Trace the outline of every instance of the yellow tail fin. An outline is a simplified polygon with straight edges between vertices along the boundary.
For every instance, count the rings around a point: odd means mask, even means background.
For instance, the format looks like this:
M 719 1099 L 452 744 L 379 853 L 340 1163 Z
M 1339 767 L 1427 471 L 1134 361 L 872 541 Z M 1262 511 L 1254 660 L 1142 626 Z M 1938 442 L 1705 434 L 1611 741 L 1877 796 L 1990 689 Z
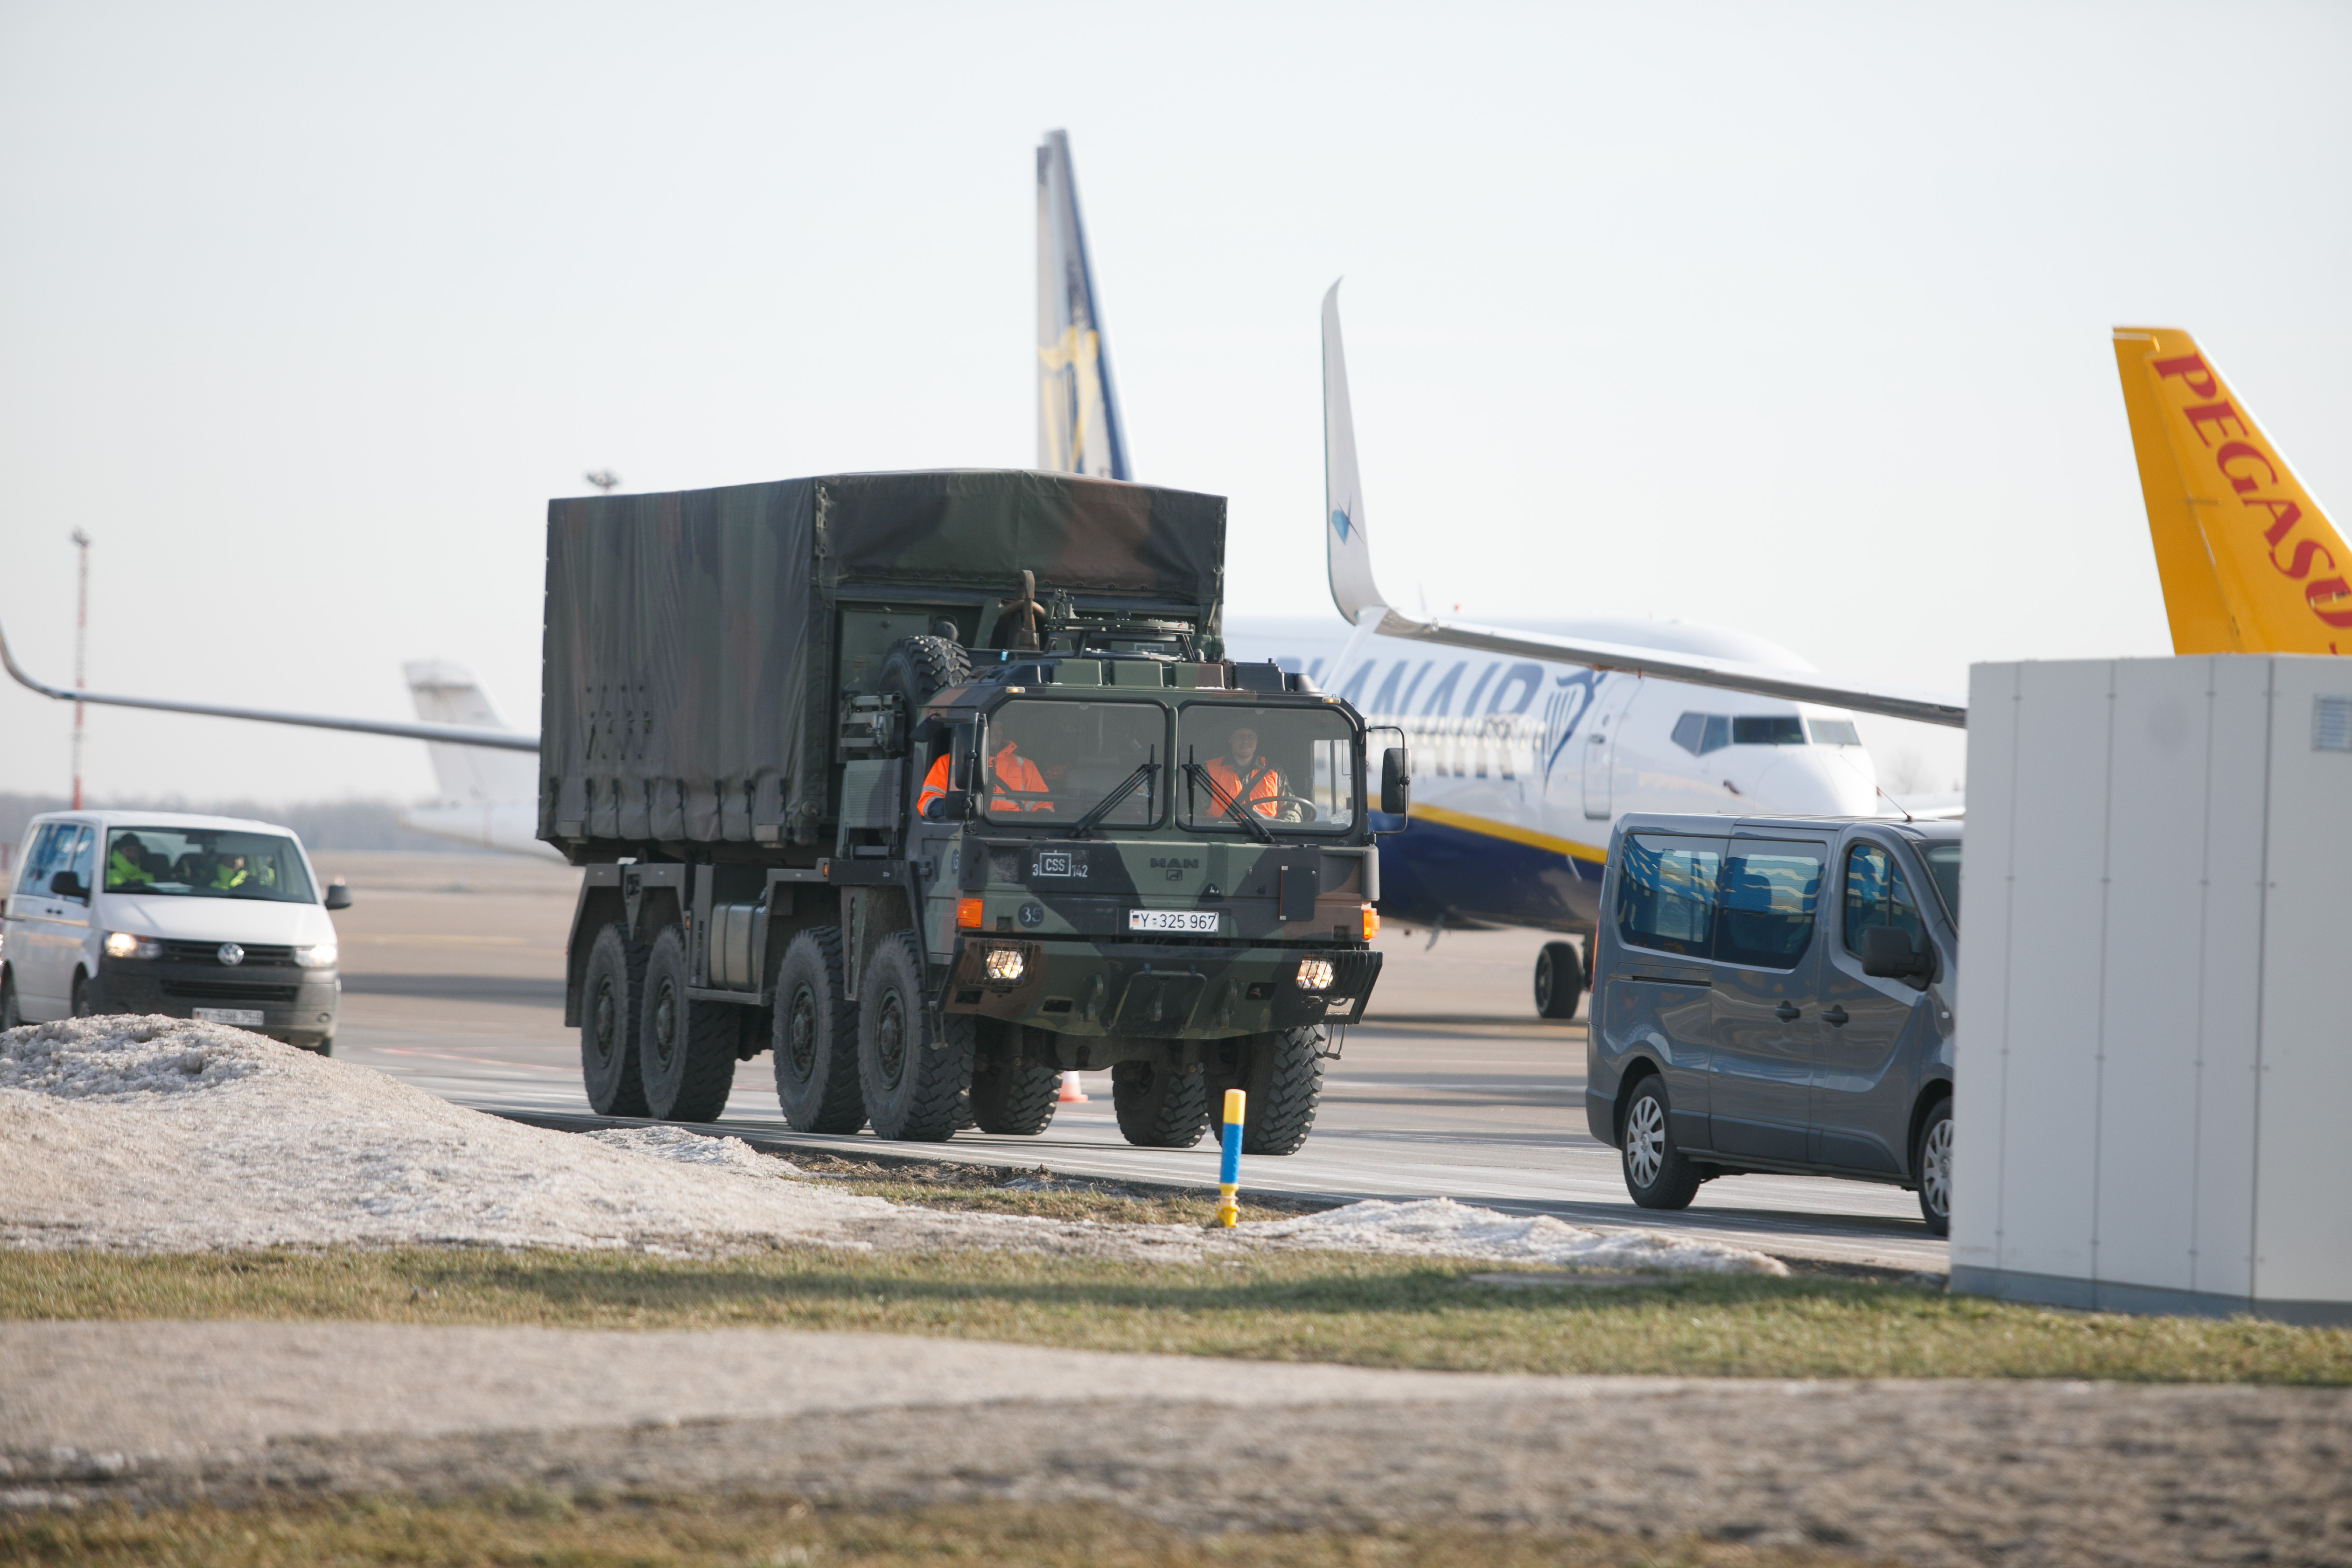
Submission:
M 2188 333 L 2174 329 L 2117 328 L 2115 347 L 2176 653 L 2257 652 L 2339 653 L 2352 650 L 2352 552 Z

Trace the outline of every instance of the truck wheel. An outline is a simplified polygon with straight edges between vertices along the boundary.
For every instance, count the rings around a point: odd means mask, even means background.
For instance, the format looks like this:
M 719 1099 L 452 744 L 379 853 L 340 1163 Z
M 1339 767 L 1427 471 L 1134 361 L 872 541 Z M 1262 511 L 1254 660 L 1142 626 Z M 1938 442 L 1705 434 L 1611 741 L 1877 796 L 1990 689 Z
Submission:
M 1536 962 L 1534 973 L 1534 994 L 1538 1015 L 1545 1019 L 1568 1020 L 1574 1016 L 1585 985 L 1584 966 L 1575 947 L 1564 942 L 1545 944 Z
M 1245 1037 L 1233 1045 L 1234 1059 L 1229 1066 L 1218 1059 L 1222 1054 L 1211 1047 L 1212 1064 L 1206 1073 L 1211 1129 L 1223 1142 L 1223 1089 L 1240 1087 L 1246 1094 L 1243 1152 L 1253 1155 L 1288 1155 L 1302 1146 L 1312 1127 L 1319 1105 L 1324 1034 L 1320 1026 L 1310 1026 Z
M 614 921 L 594 937 L 583 979 L 580 1050 L 585 1090 L 593 1110 L 602 1116 L 641 1117 L 648 1114 L 639 1071 L 638 1029 L 647 949 L 631 940 L 625 924 Z
M 839 927 L 823 927 L 803 931 L 792 942 L 779 969 L 773 1020 L 774 1070 L 778 1097 L 789 1125 L 803 1133 L 854 1134 L 866 1121 L 859 1077 L 856 1014 L 845 993 Z
M 972 1075 L 974 1021 L 967 1015 L 944 1015 L 942 1035 L 932 1035 L 915 932 L 899 931 L 881 940 L 861 975 L 857 1028 L 859 1077 L 868 1118 L 877 1136 L 892 1141 L 944 1142 L 953 1134 Z
M 884 692 L 895 690 L 906 692 L 911 708 L 919 706 L 941 689 L 962 682 L 971 677 L 968 651 L 950 639 L 927 635 L 900 638 L 887 648 L 878 677 L 877 690 Z
M 645 970 L 643 1009 L 639 1027 L 639 1066 L 646 1114 L 660 1120 L 698 1122 L 716 1121 L 728 1101 L 736 1066 L 740 1021 L 734 1009 L 727 1004 L 692 1002 L 687 995 L 688 972 L 683 928 L 666 925 L 652 945 Z
M 969 1099 L 975 1125 L 980 1131 L 997 1135 L 1036 1135 L 1047 1130 L 1056 1111 L 1061 1072 L 1048 1033 L 1008 1024 L 984 1026 L 989 1038 L 982 1054 L 977 1056 Z
M 1665 1089 L 1662 1079 L 1653 1074 L 1639 1081 L 1626 1112 L 1622 1142 L 1622 1165 L 1629 1192 L 1639 1207 L 1663 1210 L 1685 1209 L 1693 1200 L 1703 1178 L 1674 1144 Z
M 1149 1148 L 1189 1148 L 1199 1142 L 1211 1119 L 1203 1071 L 1161 1060 L 1129 1059 L 1115 1063 L 1112 1072 L 1114 1110 L 1122 1134 L 1131 1145 Z
M 1938 1100 L 1923 1122 L 1914 1159 L 1914 1173 L 1923 1217 L 1931 1235 L 1948 1237 L 1950 1221 L 1952 1128 L 1952 1100 L 1948 1097 Z

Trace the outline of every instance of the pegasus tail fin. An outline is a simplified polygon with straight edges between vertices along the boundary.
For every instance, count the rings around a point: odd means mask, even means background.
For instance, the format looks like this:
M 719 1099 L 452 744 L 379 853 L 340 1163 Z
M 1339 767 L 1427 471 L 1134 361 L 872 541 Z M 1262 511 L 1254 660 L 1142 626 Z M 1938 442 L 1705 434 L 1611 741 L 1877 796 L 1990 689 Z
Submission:
M 1082 221 L 1066 132 L 1049 131 L 1036 153 L 1038 207 L 1038 468 L 1127 480 L 1132 477 L 1103 322 Z
M 2114 343 L 2175 651 L 2181 655 L 2223 652 L 2352 653 L 2352 552 L 2189 333 L 2176 329 L 2116 328 Z
M 1334 281 L 1322 304 L 1323 374 L 1327 487 L 1326 543 L 1329 585 L 1336 606 L 1350 624 L 1358 623 L 1365 610 L 1387 605 L 1374 580 L 1363 521 L 1363 504 L 1337 299 L 1339 284 Z
M 481 805 L 537 798 L 537 761 L 509 752 L 463 745 L 426 742 L 443 802 Z M 511 729 L 492 698 L 467 668 L 445 660 L 406 662 L 403 668 L 420 721 L 461 725 L 486 730 Z

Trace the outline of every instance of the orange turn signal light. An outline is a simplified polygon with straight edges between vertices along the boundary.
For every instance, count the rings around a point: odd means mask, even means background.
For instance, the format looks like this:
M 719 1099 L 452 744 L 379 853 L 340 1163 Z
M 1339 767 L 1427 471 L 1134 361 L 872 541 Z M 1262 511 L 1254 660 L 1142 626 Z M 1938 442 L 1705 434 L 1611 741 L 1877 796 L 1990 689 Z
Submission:
M 983 926 L 983 900 L 979 897 L 966 897 L 959 899 L 957 906 L 957 927 L 961 930 L 978 930 Z
M 1380 928 L 1380 916 L 1375 907 L 1368 903 L 1362 906 L 1361 914 L 1362 940 L 1369 942 L 1376 937 Z

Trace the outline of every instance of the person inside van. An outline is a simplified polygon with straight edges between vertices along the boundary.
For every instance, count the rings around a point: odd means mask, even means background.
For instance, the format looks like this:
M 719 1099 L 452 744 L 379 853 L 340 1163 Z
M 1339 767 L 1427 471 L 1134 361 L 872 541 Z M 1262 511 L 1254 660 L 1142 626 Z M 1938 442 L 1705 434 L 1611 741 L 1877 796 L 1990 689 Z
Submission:
M 126 832 L 114 835 L 106 871 L 106 887 L 109 891 L 147 886 L 152 881 L 146 865 L 147 857 L 144 845 L 136 834 Z
M 239 853 L 230 853 L 220 856 L 210 881 L 214 890 L 227 891 L 245 886 L 253 879 L 253 874 L 248 868 L 246 856 Z

